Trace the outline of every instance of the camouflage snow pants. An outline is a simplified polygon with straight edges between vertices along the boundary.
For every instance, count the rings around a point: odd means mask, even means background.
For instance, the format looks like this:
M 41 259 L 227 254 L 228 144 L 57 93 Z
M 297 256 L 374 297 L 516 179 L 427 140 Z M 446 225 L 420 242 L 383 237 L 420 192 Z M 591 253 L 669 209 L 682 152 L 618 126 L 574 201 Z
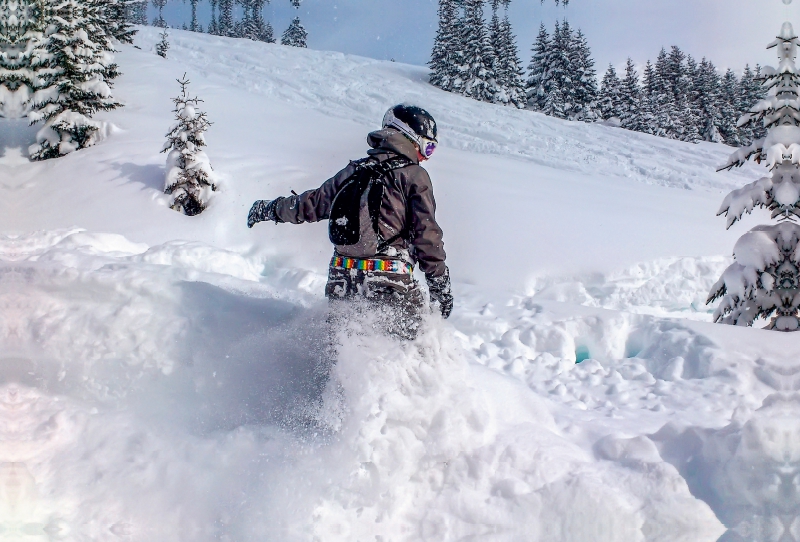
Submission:
M 350 314 L 362 311 L 377 331 L 408 340 L 416 339 L 421 323 L 422 311 L 426 305 L 424 296 L 417 282 L 411 274 L 376 271 L 364 271 L 356 269 L 340 269 L 331 267 L 325 292 L 330 304 L 329 324 L 335 329 L 343 325 Z

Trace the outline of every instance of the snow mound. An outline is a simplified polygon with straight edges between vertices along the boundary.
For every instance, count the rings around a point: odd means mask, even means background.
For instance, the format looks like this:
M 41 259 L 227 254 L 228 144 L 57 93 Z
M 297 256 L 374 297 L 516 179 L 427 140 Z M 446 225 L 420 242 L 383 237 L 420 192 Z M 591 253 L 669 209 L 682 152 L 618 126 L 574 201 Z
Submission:
M 663 316 L 673 316 L 710 321 L 714 309 L 706 306 L 707 293 L 725 269 L 731 262 L 730 258 L 716 257 L 699 258 L 673 258 L 641 263 L 621 271 L 578 277 L 570 280 L 546 276 L 532 279 L 526 291 L 534 301 L 555 301 L 636 313 Z

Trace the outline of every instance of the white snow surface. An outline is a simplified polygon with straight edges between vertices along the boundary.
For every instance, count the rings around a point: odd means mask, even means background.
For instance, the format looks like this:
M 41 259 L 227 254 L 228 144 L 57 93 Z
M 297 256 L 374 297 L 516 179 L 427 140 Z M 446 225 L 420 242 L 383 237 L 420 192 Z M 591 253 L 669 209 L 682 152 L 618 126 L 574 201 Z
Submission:
M 429 86 L 422 68 L 337 54 L 173 31 L 168 61 L 154 54 L 158 30 L 143 27 L 132 46 L 121 46 L 116 59 L 123 74 L 113 91 L 126 107 L 97 117 L 117 127 L 97 146 L 46 162 L 29 163 L 22 155 L 37 129 L 0 119 L 0 459 L 0 540 L 372 541 L 429 540 L 645 541 L 796 540 L 800 532 L 800 501 L 796 474 L 800 468 L 800 343 L 796 335 L 710 324 L 713 308 L 703 305 L 708 291 L 728 266 L 741 224 L 726 232 L 724 219 L 714 216 L 725 192 L 764 176 L 756 167 L 716 174 L 731 150 L 721 145 L 673 142 L 598 124 L 571 123 L 449 95 Z M 330 252 L 324 225 L 244 225 L 251 202 L 317 186 L 367 149 L 363 138 L 396 102 L 417 102 L 439 119 L 442 145 L 427 166 L 433 179 L 457 303 L 450 321 L 430 315 L 418 340 L 407 344 L 373 333 L 368 316 L 355 310 L 333 361 L 328 356 L 323 289 Z M 195 218 L 168 209 L 161 146 L 172 119 L 172 98 L 185 71 L 211 120 L 207 152 L 221 183 L 209 209 Z

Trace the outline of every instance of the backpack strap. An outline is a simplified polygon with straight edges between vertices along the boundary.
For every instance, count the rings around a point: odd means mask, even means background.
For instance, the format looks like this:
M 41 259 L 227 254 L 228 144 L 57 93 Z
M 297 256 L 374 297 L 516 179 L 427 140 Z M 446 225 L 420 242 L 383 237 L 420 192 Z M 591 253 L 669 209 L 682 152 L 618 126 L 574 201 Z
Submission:
M 381 177 L 388 175 L 391 171 L 412 165 L 414 164 L 410 159 L 403 157 L 397 157 L 377 164 L 379 169 L 380 167 Z M 386 240 L 382 240 L 378 245 L 378 252 L 383 251 L 396 241 L 407 236 L 410 230 L 407 223 L 406 227 L 399 233 Z

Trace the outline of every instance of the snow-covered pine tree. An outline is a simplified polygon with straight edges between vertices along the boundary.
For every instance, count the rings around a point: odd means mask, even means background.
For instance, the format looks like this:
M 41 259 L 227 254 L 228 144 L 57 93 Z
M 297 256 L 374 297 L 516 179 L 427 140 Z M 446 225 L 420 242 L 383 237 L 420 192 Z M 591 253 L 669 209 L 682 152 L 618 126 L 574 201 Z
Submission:
M 771 174 L 729 194 L 718 211 L 727 217 L 728 228 L 756 207 L 769 209 L 778 224 L 758 226 L 740 238 L 734 248 L 734 262 L 710 291 L 708 303 L 721 298 L 721 302 L 715 312 L 715 322 L 751 327 L 759 318 L 768 319 L 767 329 L 796 332 L 800 326 L 800 194 L 800 72 L 795 62 L 800 42 L 789 22 L 783 24 L 780 35 L 769 47 L 778 49 L 779 67 L 764 69 L 766 97 L 751 108 L 739 122 L 743 124 L 759 124 L 768 131 L 766 136 L 733 153 L 724 169 L 742 166 L 751 158 L 767 167 Z
M 600 116 L 603 120 L 608 120 L 615 116 L 619 120 L 621 101 L 620 92 L 621 82 L 618 77 L 615 68 L 610 64 L 602 80 L 598 104 L 598 109 Z
M 753 72 L 749 65 L 746 65 L 739 83 L 738 90 L 734 106 L 736 114 L 736 118 L 739 119 L 747 113 L 752 105 L 758 101 L 755 97 L 760 87 L 760 83 L 756 81 Z M 751 124 L 740 125 L 737 122 L 737 126 L 741 145 L 748 146 L 755 140 Z
M 523 79 L 524 75 L 515 36 L 512 29 L 508 13 L 510 0 L 503 0 L 504 8 L 504 16 L 500 23 L 500 68 L 503 74 L 505 89 L 508 99 L 507 103 L 518 108 L 524 108 L 527 101 Z
M 657 57 L 654 67 L 654 79 L 651 99 L 655 107 L 657 131 L 665 137 L 672 139 L 679 139 L 681 130 L 680 121 L 681 112 L 677 108 L 675 89 L 672 83 L 673 71 L 666 49 L 662 48 Z
M 735 107 L 739 118 L 749 111 L 750 107 L 765 97 L 766 93 L 763 87 L 763 78 L 761 72 L 761 68 L 758 64 L 753 72 L 748 65 L 745 69 L 739 87 L 739 93 Z M 766 134 L 764 127 L 756 124 L 749 123 L 742 126 L 738 126 L 742 145 L 749 145 L 755 140 L 764 137 Z
M 641 126 L 639 112 L 641 105 L 641 88 L 639 82 L 639 75 L 631 58 L 627 58 L 625 77 L 621 80 L 620 94 L 621 102 L 620 115 L 621 127 L 630 130 L 637 131 L 641 131 Z
M 252 32 L 253 24 L 251 17 L 251 13 L 249 8 L 250 0 L 234 0 L 235 2 L 243 7 L 243 16 L 241 20 L 237 21 L 234 20 L 234 26 L 230 37 L 243 38 L 247 38 L 248 34 Z
M 525 90 L 529 108 L 535 111 L 539 111 L 543 110 L 546 95 L 548 91 L 547 84 L 549 82 L 548 73 L 548 63 L 549 53 L 551 46 L 551 39 L 543 23 L 542 23 L 538 34 L 532 48 L 532 58 L 528 68 L 528 77 L 525 86 Z
M 762 71 L 762 67 L 758 64 L 756 64 L 755 75 L 754 79 L 758 86 L 756 94 L 759 100 L 764 99 L 767 95 L 765 74 Z M 767 129 L 762 125 L 756 124 L 753 128 L 755 140 L 766 137 L 767 133 Z
M 276 39 L 274 36 L 274 30 L 271 24 L 267 21 L 265 22 L 263 32 L 260 37 L 259 40 L 266 43 L 276 43 Z
M 131 24 L 142 25 L 147 25 L 147 12 L 148 0 L 135 0 L 129 4 L 130 7 L 128 13 L 128 20 Z
M 672 46 L 668 55 L 664 49 L 659 55 L 656 65 L 656 72 L 664 85 L 663 91 L 670 96 L 660 97 L 660 102 L 670 106 L 670 127 L 665 131 L 668 138 L 694 142 L 698 137 L 697 126 L 697 118 L 692 87 L 693 82 L 687 71 L 687 61 L 685 53 L 676 46 Z
M 47 6 L 42 1 L 24 0 L 20 2 L 7 2 L 0 5 L 0 117 L 18 118 L 25 115 L 31 90 L 37 75 L 32 67 L 32 60 L 40 53 L 46 25 L 45 10 Z
M 217 24 L 217 32 L 219 36 L 236 37 L 236 27 L 233 12 L 233 0 L 218 0 L 219 14 Z
M 301 23 L 299 17 L 295 17 L 290 25 L 282 35 L 281 44 L 288 46 L 300 47 L 304 48 L 307 47 L 307 41 L 308 35 Z
M 133 38 L 137 31 L 132 28 L 131 14 L 135 8 L 133 0 L 88 0 L 90 1 L 97 2 L 102 13 L 100 19 L 104 26 L 105 33 L 115 39 L 122 43 L 133 43 Z
M 211 193 L 216 190 L 216 176 L 212 169 L 208 156 L 203 149 L 206 145 L 204 134 L 211 125 L 204 112 L 200 112 L 198 105 L 203 101 L 197 97 L 191 98 L 188 93 L 189 82 L 184 74 L 184 78 L 177 80 L 181 88 L 180 93 L 173 101 L 175 105 L 174 111 L 176 121 L 167 135 L 167 140 L 161 152 L 169 152 L 166 163 L 165 193 L 173 196 L 170 207 L 189 216 L 198 215 L 207 207 Z
M 682 140 L 695 143 L 703 139 L 701 133 L 704 127 L 701 122 L 700 112 L 701 100 L 697 86 L 699 68 L 697 63 L 691 55 L 686 55 L 686 64 L 682 75 L 678 80 L 677 90 L 682 98 L 682 100 L 677 102 L 679 110 L 684 112 L 682 119 Z
M 211 35 L 220 35 L 217 11 L 218 5 L 218 0 L 209 0 L 211 7 L 211 11 L 210 20 L 206 32 Z
M 113 79 L 118 76 L 117 67 L 113 62 L 111 37 L 105 33 L 101 7 L 95 2 L 73 0 L 58 0 L 52 9 L 60 15 L 50 19 L 40 50 L 30 64 L 37 75 L 34 85 L 35 91 L 30 101 L 31 110 L 28 114 L 31 123 L 45 122 L 37 134 L 37 144 L 29 148 L 31 159 L 38 160 L 53 158 L 93 145 L 105 132 L 107 125 L 90 119 L 96 112 L 110 110 L 120 106 L 112 97 L 111 86 Z
M 198 23 L 197 16 L 197 7 L 200 0 L 190 0 L 191 10 L 191 16 L 190 23 L 188 29 L 193 32 L 203 32 L 202 26 Z
M 156 44 L 155 49 L 157 55 L 162 57 L 166 59 L 168 50 L 170 45 L 168 39 L 168 33 L 165 27 L 160 35 L 160 41 Z
M 483 0 L 464 0 L 464 22 L 461 27 L 462 31 L 463 63 L 460 68 L 460 77 L 463 82 L 463 95 L 480 101 L 494 102 L 497 91 L 497 87 L 492 68 L 495 64 L 493 47 L 489 41 L 489 37 L 483 17 Z
M 458 18 L 458 12 L 455 0 L 440 0 L 438 10 L 439 23 L 429 64 L 431 70 L 430 83 L 444 90 L 452 91 L 456 64 L 455 52 L 458 48 L 458 38 L 456 22 Z
M 657 114 L 656 90 L 658 86 L 657 76 L 653 64 L 648 60 L 643 71 L 640 100 L 639 121 L 639 130 L 646 134 L 661 136 L 663 135 L 660 129 Z
M 739 131 L 736 125 L 737 118 L 736 105 L 739 92 L 739 81 L 735 73 L 729 68 L 721 79 L 720 104 L 721 124 L 719 129 L 725 143 L 732 146 L 739 146 L 741 142 Z
M 721 79 L 713 63 L 703 58 L 694 75 L 693 87 L 696 93 L 696 100 L 698 112 L 698 124 L 701 139 L 706 141 L 719 143 L 725 141 L 720 129 L 723 123 L 721 108 L 722 97 L 721 92 Z
M 569 97 L 568 90 L 572 83 L 570 79 L 571 70 L 570 61 L 570 49 L 572 41 L 572 32 L 568 22 L 564 20 L 563 24 L 556 23 L 551 43 L 545 63 L 546 68 L 543 86 L 545 90 L 544 101 L 541 111 L 547 115 L 559 118 L 567 119 L 572 104 L 568 102 Z
M 158 15 L 153 21 L 152 26 L 163 28 L 167 28 L 167 24 L 163 17 L 163 8 L 166 6 L 167 0 L 152 0 L 152 5 L 158 9 Z
M 498 14 L 499 0 L 491 0 L 492 15 L 486 30 L 491 50 L 489 69 L 493 77 L 496 88 L 494 99 L 495 103 L 506 103 L 507 99 L 503 92 L 506 85 L 504 78 L 504 74 L 501 68 L 501 62 L 500 55 L 503 55 L 500 33 L 500 20 Z
M 492 16 L 489 28 L 489 42 L 493 49 L 492 58 L 493 63 L 492 70 L 497 90 L 494 97 L 494 102 L 521 108 L 525 106 L 524 90 L 518 50 L 516 46 L 515 39 L 508 16 L 507 9 L 509 0 L 503 2 L 505 10 L 504 18 L 501 20 L 498 15 L 498 9 L 502 0 L 492 0 Z
M 596 72 L 587 39 L 580 29 L 572 37 L 570 49 L 570 96 L 571 110 L 568 116 L 570 120 L 593 122 L 597 120 L 598 115 L 596 110 L 598 95 Z
M 250 39 L 254 41 L 264 41 L 270 43 L 274 42 L 274 37 L 272 27 L 267 25 L 264 20 L 262 13 L 265 0 L 242 0 L 242 4 L 244 8 L 244 18 L 240 25 L 239 37 Z

